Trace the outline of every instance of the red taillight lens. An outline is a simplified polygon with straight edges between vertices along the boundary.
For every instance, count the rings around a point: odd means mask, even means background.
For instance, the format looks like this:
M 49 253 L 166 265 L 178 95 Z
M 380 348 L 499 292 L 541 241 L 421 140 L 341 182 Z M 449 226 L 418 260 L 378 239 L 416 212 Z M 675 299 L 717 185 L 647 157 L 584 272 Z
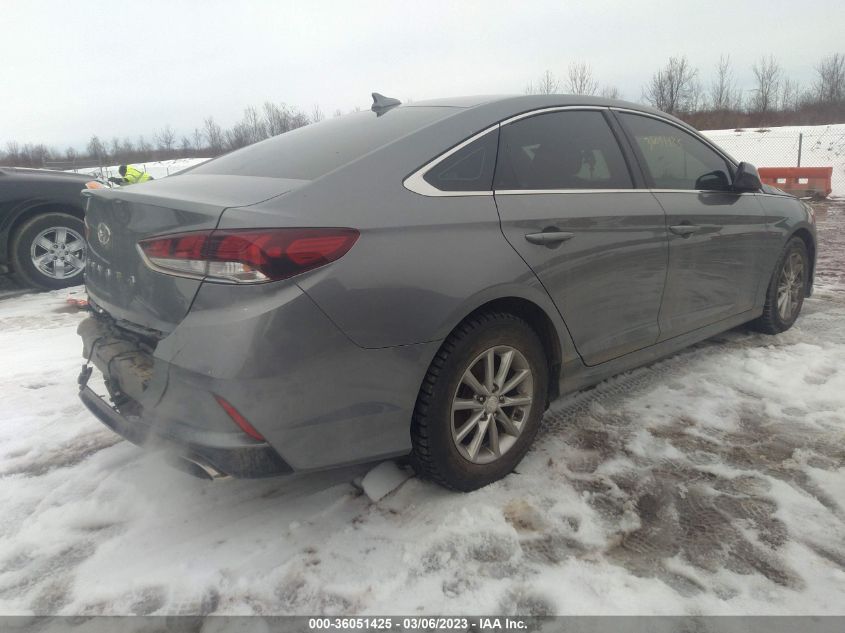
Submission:
M 218 403 L 226 412 L 236 425 L 249 436 L 259 441 L 266 441 L 264 437 L 227 401 L 223 398 L 217 395 L 214 395 L 215 399 Z
M 152 267 L 165 272 L 206 277 L 211 280 L 252 283 L 280 280 L 322 266 L 338 259 L 350 250 L 359 236 L 358 230 L 346 228 L 283 228 L 279 229 L 240 229 L 201 231 L 152 238 L 139 242 L 139 247 Z

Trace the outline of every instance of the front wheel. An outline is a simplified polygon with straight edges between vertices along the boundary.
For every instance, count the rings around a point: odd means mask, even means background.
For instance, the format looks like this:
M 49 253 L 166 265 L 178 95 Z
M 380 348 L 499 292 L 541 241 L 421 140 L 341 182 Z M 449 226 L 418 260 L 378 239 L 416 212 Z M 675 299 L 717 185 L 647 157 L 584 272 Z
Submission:
M 509 313 L 486 313 L 466 319 L 446 340 L 430 366 L 418 397 L 412 424 L 412 462 L 418 474 L 452 489 L 470 491 L 488 484 L 510 473 L 526 453 L 536 433 L 546 404 L 548 367 L 542 345 L 537 335 L 525 321 Z
M 794 324 L 802 308 L 809 277 L 809 258 L 806 245 L 802 239 L 794 237 L 787 244 L 777 262 L 767 290 L 763 314 L 751 324 L 759 331 L 769 334 L 776 334 L 786 331 Z
M 47 289 L 59 289 L 83 283 L 83 275 L 86 247 L 83 222 L 74 216 L 63 213 L 45 213 L 34 217 L 25 222 L 16 232 L 12 240 L 11 251 L 12 264 L 16 274 L 27 284 Z

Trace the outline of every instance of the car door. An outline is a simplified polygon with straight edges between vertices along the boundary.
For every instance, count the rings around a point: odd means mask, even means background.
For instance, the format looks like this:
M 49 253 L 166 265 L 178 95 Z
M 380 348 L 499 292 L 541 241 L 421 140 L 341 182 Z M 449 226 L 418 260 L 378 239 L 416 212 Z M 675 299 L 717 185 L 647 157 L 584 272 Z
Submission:
M 502 124 L 494 185 L 494 195 L 506 239 L 536 273 L 554 301 L 585 364 L 595 365 L 655 343 L 658 337 L 658 315 L 667 267 L 667 237 L 663 210 L 646 188 L 636 190 L 632 173 L 602 108 L 560 108 L 527 115 Z
M 752 309 L 759 281 L 766 227 L 764 211 L 754 195 L 732 191 L 733 167 L 711 146 L 681 127 L 649 115 L 630 112 L 616 112 L 630 137 L 652 191 L 666 213 L 669 242 L 669 268 L 659 318 L 662 341 Z

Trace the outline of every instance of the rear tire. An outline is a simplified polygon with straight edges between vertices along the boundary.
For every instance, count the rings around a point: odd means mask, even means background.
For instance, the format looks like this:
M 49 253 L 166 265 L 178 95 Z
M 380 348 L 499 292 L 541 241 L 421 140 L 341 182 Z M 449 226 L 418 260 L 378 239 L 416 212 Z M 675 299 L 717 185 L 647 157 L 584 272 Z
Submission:
M 774 335 L 786 331 L 793 325 L 800 313 L 806 293 L 809 276 L 809 259 L 806 245 L 800 237 L 793 237 L 786 245 L 777 261 L 767 291 L 763 314 L 750 324 L 753 328 L 763 333 Z
M 508 475 L 524 456 L 536 435 L 545 406 L 548 389 L 548 365 L 539 337 L 525 321 L 509 313 L 491 312 L 473 316 L 464 321 L 445 341 L 432 362 L 419 393 L 413 417 L 411 462 L 418 475 L 455 490 L 472 491 Z
M 37 215 L 24 222 L 16 231 L 11 242 L 11 262 L 15 273 L 19 279 L 28 285 L 46 289 L 58 289 L 82 284 L 85 256 L 84 225 L 80 219 L 69 214 L 55 212 Z

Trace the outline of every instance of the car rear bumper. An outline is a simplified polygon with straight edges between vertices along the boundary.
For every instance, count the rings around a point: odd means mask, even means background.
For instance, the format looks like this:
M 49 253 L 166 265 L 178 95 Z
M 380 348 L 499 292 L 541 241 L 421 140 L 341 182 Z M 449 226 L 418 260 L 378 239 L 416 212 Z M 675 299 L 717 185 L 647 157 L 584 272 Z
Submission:
M 322 469 L 408 454 L 410 447 L 410 421 L 418 389 L 439 342 L 393 348 L 364 349 L 351 342 L 303 291 L 293 284 L 270 284 L 242 288 L 204 283 L 186 317 L 170 333 L 157 332 L 115 319 L 98 307 L 96 291 L 88 290 L 94 315 L 79 324 L 84 356 L 102 372 L 110 402 L 83 388 L 82 401 L 105 424 L 134 443 L 163 445 L 185 459 L 202 458 L 201 464 L 235 477 L 255 477 Z M 223 399 L 266 441 L 249 436 L 221 405 Z
M 80 389 L 80 399 L 89 411 L 106 426 L 137 446 L 162 445 L 172 459 L 174 465 L 197 477 L 215 479 L 230 477 L 245 478 L 256 478 L 287 474 L 293 472 L 275 450 L 267 444 L 235 447 L 223 447 L 200 444 L 170 435 L 157 433 L 153 424 L 138 414 L 124 413 L 109 404 L 85 384 Z

